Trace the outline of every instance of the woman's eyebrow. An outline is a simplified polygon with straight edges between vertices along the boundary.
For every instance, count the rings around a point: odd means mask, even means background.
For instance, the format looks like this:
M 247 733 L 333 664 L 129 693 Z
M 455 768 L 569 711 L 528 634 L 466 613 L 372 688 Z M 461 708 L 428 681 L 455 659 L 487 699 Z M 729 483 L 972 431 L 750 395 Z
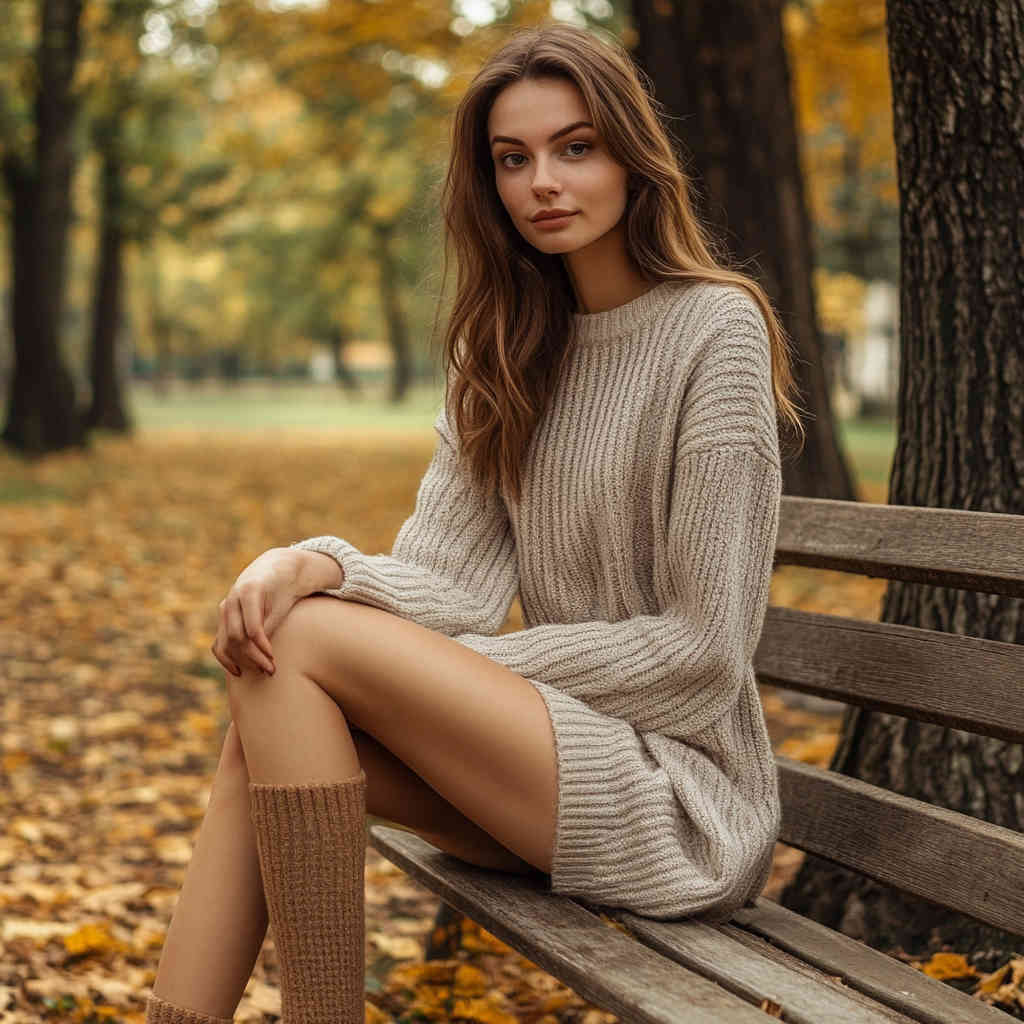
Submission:
M 550 136 L 547 141 L 549 143 L 554 141 L 560 137 L 580 127 L 588 127 L 593 128 L 593 124 L 589 121 L 582 120 L 573 123 L 557 131 Z M 506 136 L 496 135 L 491 140 L 492 146 L 498 142 L 504 142 L 517 145 L 525 145 L 523 140 Z

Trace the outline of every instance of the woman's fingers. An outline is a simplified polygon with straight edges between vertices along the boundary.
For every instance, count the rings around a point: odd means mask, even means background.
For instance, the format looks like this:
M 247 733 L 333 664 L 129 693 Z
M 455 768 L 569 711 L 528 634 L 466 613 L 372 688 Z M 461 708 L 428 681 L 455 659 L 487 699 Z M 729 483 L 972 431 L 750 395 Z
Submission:
M 266 659 L 247 636 L 239 600 L 235 597 L 228 597 L 222 610 L 223 626 L 226 635 L 225 648 L 237 665 L 244 661 L 245 665 L 263 671 L 268 671 Z
M 273 663 L 258 648 L 249 637 L 242 611 L 241 600 L 237 597 L 228 597 L 225 613 L 228 642 L 228 647 L 236 661 L 241 658 L 253 668 L 272 674 L 274 669 Z
M 241 675 L 241 671 L 237 665 L 229 658 L 225 655 L 222 655 L 217 652 L 216 648 L 213 649 L 215 655 L 223 666 L 232 674 L 239 677 Z
M 211 650 L 218 662 L 233 675 L 238 676 L 241 674 L 237 664 L 226 654 L 225 647 L 225 636 L 223 620 L 218 629 L 218 633 L 212 646 Z
M 250 641 L 258 647 L 261 654 L 264 671 L 273 673 L 273 652 L 270 648 L 270 643 L 263 629 L 262 601 L 258 595 L 250 591 L 240 602 L 246 634 Z
M 241 673 L 240 669 L 233 659 L 227 654 L 227 620 L 226 613 L 228 602 L 226 598 L 219 603 L 218 608 L 220 622 L 218 626 L 217 634 L 211 650 L 218 661 L 232 674 L 238 677 Z

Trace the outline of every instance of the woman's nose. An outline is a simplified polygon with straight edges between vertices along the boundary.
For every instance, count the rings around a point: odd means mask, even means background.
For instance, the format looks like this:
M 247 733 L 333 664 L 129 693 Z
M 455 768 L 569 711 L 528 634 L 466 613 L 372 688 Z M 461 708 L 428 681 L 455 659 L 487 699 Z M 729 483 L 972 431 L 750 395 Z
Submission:
M 536 172 L 533 179 L 532 186 L 533 190 L 537 193 L 546 193 L 559 188 L 553 177 L 542 164 L 538 163 Z

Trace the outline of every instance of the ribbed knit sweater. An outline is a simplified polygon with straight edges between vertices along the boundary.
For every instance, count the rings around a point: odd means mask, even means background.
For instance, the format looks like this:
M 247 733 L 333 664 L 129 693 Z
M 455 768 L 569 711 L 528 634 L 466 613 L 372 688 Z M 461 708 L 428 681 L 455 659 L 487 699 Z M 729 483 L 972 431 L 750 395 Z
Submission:
M 345 580 L 331 595 L 373 605 L 441 632 L 531 680 L 547 702 L 558 750 L 559 806 L 551 891 L 660 918 L 695 916 L 716 922 L 759 894 L 767 878 L 781 817 L 776 771 L 751 663 L 766 612 L 778 521 L 781 479 L 769 340 L 763 315 L 743 289 L 730 285 L 665 281 L 631 302 L 604 312 L 573 315 L 572 352 L 529 445 L 520 501 L 509 503 L 473 483 L 443 406 L 435 422 L 439 442 L 418 490 L 414 511 L 401 527 L 390 554 L 367 555 L 340 537 L 315 537 L 294 546 L 331 554 L 341 565 Z M 526 628 L 496 636 L 518 591 Z

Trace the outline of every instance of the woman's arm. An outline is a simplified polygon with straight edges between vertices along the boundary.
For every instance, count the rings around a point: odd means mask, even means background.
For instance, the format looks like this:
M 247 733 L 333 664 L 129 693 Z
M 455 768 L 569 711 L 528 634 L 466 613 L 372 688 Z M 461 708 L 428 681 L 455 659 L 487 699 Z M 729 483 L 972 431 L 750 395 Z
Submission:
M 434 424 L 439 436 L 434 454 L 420 484 L 413 513 L 401 526 L 390 554 L 366 555 L 344 538 L 329 536 L 309 538 L 291 547 L 333 559 L 342 578 L 322 579 L 321 593 L 378 607 L 448 635 L 465 632 L 493 634 L 501 627 L 519 585 L 516 545 L 504 502 L 498 494 L 485 490 L 472 478 L 468 465 L 457 458 L 457 443 L 442 408 Z M 327 571 L 311 561 L 309 570 L 314 576 Z

